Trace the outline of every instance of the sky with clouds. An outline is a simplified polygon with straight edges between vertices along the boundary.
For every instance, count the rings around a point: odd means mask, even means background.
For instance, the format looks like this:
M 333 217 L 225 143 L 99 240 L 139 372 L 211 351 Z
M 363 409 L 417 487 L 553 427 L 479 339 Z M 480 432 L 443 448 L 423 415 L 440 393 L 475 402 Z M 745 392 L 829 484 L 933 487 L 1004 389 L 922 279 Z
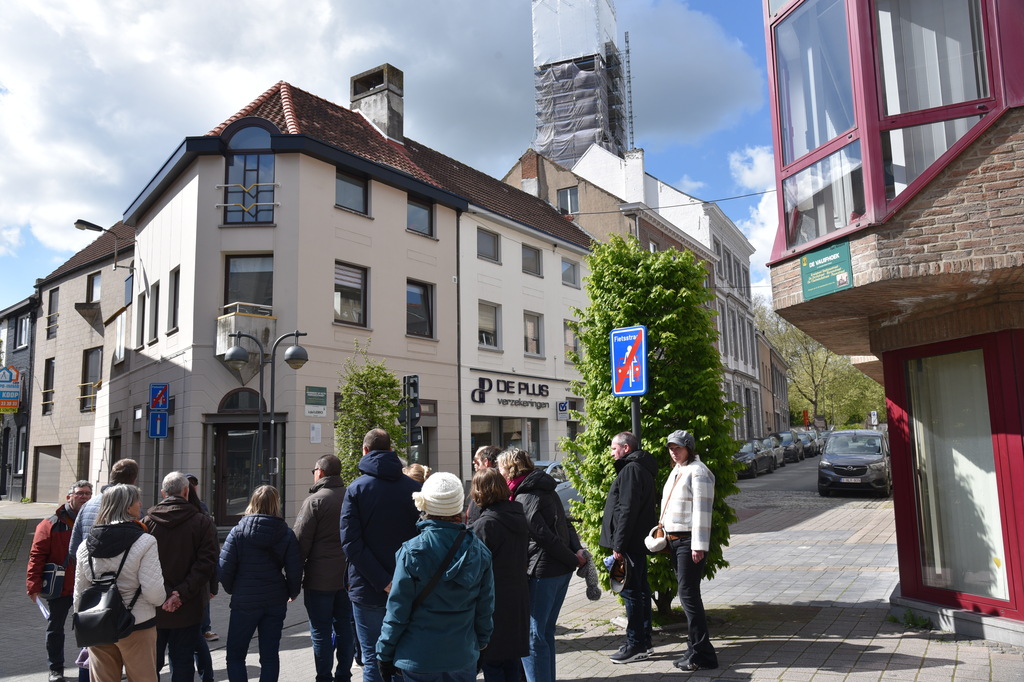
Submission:
M 115 223 L 183 138 L 207 133 L 281 79 L 347 107 L 351 76 L 388 61 L 405 72 L 405 129 L 408 136 L 494 176 L 501 177 L 532 143 L 534 110 L 531 12 L 529 0 L 302 0 L 250 0 L 244 4 L 188 0 L 5 0 L 0 30 L 0 310 L 32 293 L 35 279 L 46 276 L 97 235 L 72 228 L 78 217 L 106 226 Z M 617 0 L 619 45 L 626 30 L 630 35 L 635 145 L 644 148 L 648 173 L 703 200 L 715 200 L 758 248 L 751 265 L 756 293 L 768 295 L 766 262 L 777 222 L 774 192 L 732 199 L 774 188 L 761 0 Z

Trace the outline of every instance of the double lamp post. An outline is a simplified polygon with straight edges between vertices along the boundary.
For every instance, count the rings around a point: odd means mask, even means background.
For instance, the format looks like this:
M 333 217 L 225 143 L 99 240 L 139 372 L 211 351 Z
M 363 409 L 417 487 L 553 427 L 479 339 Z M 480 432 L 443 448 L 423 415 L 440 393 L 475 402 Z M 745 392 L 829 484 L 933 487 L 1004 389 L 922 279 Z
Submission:
M 273 343 L 269 357 L 265 354 L 264 348 L 257 337 L 244 332 L 236 332 L 228 334 L 229 338 L 236 339 L 236 344 L 227 350 L 223 362 L 233 369 L 240 370 L 250 361 L 249 352 L 237 342 L 239 338 L 247 338 L 256 344 L 259 352 L 259 397 L 258 426 L 256 438 L 256 449 L 259 454 L 263 482 L 278 487 L 277 468 L 271 473 L 269 453 L 263 448 L 264 398 L 264 367 L 269 364 L 271 368 L 270 381 L 270 429 L 269 433 L 270 447 L 275 450 L 275 461 L 278 454 L 285 454 L 276 451 L 275 412 L 276 381 L 275 360 L 278 347 L 283 340 L 294 337 L 296 343 L 285 350 L 284 357 L 286 364 L 297 370 L 309 360 L 307 350 L 298 344 L 299 337 L 308 335 L 297 330 L 281 335 Z

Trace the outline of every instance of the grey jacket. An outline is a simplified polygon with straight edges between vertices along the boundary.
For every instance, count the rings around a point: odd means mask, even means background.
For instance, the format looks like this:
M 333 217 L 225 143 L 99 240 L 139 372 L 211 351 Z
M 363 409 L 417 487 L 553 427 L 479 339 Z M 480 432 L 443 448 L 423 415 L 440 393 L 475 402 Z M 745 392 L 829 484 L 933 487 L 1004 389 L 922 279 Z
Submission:
M 342 550 L 340 528 L 340 517 L 347 488 L 339 476 L 324 476 L 310 488 L 310 496 L 304 501 L 296 519 L 293 530 L 297 538 L 304 567 L 303 587 L 309 590 L 335 592 L 344 588 L 347 569 L 346 559 Z

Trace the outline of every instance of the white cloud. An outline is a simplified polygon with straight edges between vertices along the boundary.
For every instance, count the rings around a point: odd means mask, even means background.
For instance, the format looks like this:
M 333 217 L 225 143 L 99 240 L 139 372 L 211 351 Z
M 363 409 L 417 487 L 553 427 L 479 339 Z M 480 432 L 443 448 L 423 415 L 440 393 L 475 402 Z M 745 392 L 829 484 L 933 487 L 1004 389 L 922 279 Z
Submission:
M 748 147 L 740 151 L 732 152 L 729 156 L 729 164 L 734 180 L 742 187 L 749 190 L 758 191 L 775 187 L 775 172 L 772 148 L 765 146 L 757 147 Z
M 17 253 L 22 241 L 21 229 L 17 227 L 4 227 L 0 228 L 0 256 L 12 256 Z
M 751 259 L 752 277 L 756 291 L 771 299 L 770 278 L 765 264 L 770 259 L 778 228 L 778 206 L 775 188 L 775 177 L 773 155 L 769 146 L 746 147 L 729 155 L 730 170 L 736 183 L 744 189 L 752 191 L 765 191 L 756 205 L 749 209 L 749 218 L 738 222 L 738 226 L 746 235 L 756 250 Z
M 707 183 L 693 178 L 686 174 L 677 182 L 676 187 L 677 187 L 684 192 L 692 196 L 696 196 L 701 190 L 707 186 Z

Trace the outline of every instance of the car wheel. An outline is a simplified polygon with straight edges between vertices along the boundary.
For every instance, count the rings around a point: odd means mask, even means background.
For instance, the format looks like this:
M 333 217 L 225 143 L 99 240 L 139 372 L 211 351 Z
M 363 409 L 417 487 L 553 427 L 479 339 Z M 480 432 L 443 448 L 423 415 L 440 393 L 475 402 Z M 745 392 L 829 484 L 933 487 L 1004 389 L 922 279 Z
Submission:
M 803 461 L 805 458 L 803 451 L 801 451 L 798 456 L 798 461 Z
M 769 461 L 769 467 L 768 472 L 773 474 L 776 469 L 776 463 L 773 457 Z
M 830 495 L 830 490 L 821 488 L 819 488 L 818 491 L 819 495 L 823 497 L 829 497 Z
M 784 467 L 786 466 L 786 462 L 785 457 L 783 457 L 781 463 L 778 464 L 779 468 Z
M 879 491 L 878 496 L 884 499 L 890 497 L 893 489 L 891 479 L 887 481 L 886 487 Z

